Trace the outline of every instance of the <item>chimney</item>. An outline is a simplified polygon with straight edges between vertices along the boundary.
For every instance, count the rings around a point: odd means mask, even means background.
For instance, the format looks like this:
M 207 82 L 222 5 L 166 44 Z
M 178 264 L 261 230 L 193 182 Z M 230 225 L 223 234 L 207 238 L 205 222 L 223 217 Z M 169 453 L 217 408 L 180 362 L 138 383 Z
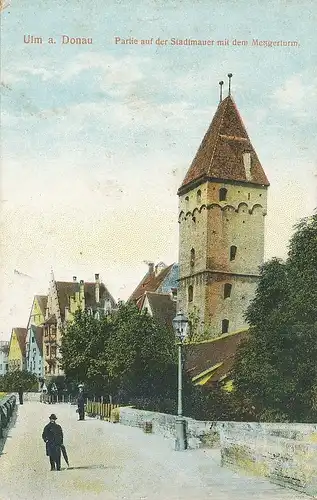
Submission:
M 149 271 L 148 269 L 149 274 L 153 274 L 154 272 L 154 264 L 153 262 L 149 262 L 148 265 Z
M 82 310 L 84 310 L 85 306 L 85 299 L 84 284 L 84 280 L 80 280 L 79 291 L 79 305 Z
M 100 301 L 100 283 L 99 274 L 95 274 L 95 300 L 98 305 Z

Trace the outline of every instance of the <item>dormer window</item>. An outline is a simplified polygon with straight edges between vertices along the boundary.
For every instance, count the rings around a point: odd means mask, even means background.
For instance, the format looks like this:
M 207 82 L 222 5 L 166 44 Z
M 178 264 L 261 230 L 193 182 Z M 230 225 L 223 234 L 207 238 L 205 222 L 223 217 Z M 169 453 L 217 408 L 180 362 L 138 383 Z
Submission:
M 251 180 L 251 156 L 250 152 L 246 152 L 244 153 L 243 154 L 243 163 L 247 180 Z
M 227 197 L 227 189 L 225 188 L 221 188 L 219 191 L 219 201 L 226 201 Z
M 201 202 L 201 190 L 198 190 L 197 193 L 197 203 L 200 204 Z

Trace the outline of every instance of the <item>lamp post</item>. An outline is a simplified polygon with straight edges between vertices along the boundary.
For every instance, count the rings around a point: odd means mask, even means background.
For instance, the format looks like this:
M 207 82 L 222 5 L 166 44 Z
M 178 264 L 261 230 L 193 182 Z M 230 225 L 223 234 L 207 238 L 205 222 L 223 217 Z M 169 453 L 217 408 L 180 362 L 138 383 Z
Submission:
M 187 334 L 188 323 L 188 319 L 180 310 L 176 316 L 173 320 L 173 326 L 178 344 L 178 406 L 176 422 L 176 427 L 175 425 L 176 433 L 175 450 L 180 451 L 185 450 L 187 447 L 185 421 L 183 417 L 182 406 L 182 346 Z

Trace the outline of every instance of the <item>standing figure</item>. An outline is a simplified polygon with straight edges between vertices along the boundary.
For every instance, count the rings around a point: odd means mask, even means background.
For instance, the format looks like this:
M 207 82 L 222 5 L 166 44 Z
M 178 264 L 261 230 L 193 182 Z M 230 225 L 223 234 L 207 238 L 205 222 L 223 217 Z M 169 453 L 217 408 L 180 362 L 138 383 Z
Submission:
M 57 418 L 55 414 L 51 414 L 49 418 L 50 422 L 45 426 L 42 434 L 42 438 L 46 444 L 46 454 L 49 458 L 51 467 L 51 470 L 61 471 L 61 448 L 63 445 L 63 433 L 62 429 L 60 425 L 56 423 Z
M 19 404 L 22 405 L 23 405 L 23 392 L 22 388 L 19 388 L 18 392 L 19 398 Z
M 77 400 L 78 412 L 79 416 L 79 420 L 84 420 L 85 418 L 85 410 L 84 405 L 85 407 L 85 401 L 84 397 L 83 388 L 81 385 L 79 388 L 79 392 Z

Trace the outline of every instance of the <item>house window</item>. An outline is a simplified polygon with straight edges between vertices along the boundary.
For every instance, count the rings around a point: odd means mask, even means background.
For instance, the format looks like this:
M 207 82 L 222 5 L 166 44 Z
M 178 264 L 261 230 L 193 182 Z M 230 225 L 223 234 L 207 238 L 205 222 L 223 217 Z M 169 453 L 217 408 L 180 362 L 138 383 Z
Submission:
M 46 356 L 49 356 L 49 345 L 46 345 Z
M 224 286 L 224 299 L 229 298 L 231 296 L 232 284 L 228 283 L 227 282 Z
M 195 251 L 193 247 L 190 252 L 190 264 L 191 268 L 193 268 L 195 264 Z
M 222 334 L 224 334 L 228 332 L 229 326 L 229 320 L 227 319 L 223 319 L 222 322 Z
M 193 300 L 193 287 L 191 284 L 188 288 L 188 302 L 192 302 Z
M 221 188 L 219 191 L 219 201 L 226 201 L 227 197 L 227 189 L 225 188 Z
M 201 190 L 198 190 L 197 193 L 197 203 L 201 203 Z
M 237 249 L 237 247 L 233 245 L 233 246 L 230 247 L 230 261 L 234 261 L 236 257 Z

